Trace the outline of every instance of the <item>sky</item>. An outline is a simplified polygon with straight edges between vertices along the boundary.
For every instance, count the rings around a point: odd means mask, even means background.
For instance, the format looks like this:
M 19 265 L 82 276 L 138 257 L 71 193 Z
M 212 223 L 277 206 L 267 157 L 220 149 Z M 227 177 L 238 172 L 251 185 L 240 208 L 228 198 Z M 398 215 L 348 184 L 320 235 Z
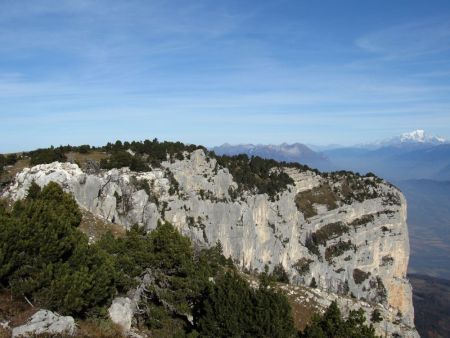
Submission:
M 46 0 L 0 0 L 0 152 L 10 152 L 64 144 L 84 144 L 101 145 L 118 139 L 125 140 L 161 139 L 212 146 L 224 143 L 295 143 L 349 145 L 387 138 L 419 128 L 435 135 L 450 137 L 450 1 L 379 0 L 281 1 L 256 1 Z

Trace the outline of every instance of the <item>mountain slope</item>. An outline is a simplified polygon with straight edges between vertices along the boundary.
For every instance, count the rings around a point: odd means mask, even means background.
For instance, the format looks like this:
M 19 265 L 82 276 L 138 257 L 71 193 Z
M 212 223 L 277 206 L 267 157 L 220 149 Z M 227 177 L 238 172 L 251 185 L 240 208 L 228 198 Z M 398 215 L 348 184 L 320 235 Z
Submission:
M 17 200 L 24 197 L 29 186 L 34 181 L 42 186 L 53 180 L 72 193 L 82 207 L 107 220 L 128 227 L 136 223 L 143 225 L 149 230 L 155 229 L 158 220 L 168 220 L 200 246 L 210 246 L 220 240 L 225 255 L 230 256 L 245 270 L 263 270 L 266 265 L 271 270 L 280 263 L 288 273 L 292 283 L 309 285 L 315 281 L 319 287 L 339 295 L 347 295 L 372 304 L 381 304 L 400 316 L 390 323 L 390 333 L 401 332 L 406 336 L 414 337 L 411 287 L 405 277 L 409 254 L 408 233 L 406 223 L 406 206 L 404 198 L 396 188 L 375 177 L 363 177 L 349 173 L 321 174 L 299 166 L 282 167 L 271 162 L 255 161 L 249 169 L 258 174 L 253 178 L 247 176 L 253 172 L 238 172 L 239 166 L 223 166 L 220 158 L 210 157 L 202 148 L 170 157 L 145 171 L 133 172 L 126 168 L 99 171 L 88 174 L 74 164 L 58 163 L 39 165 L 21 172 L 4 195 Z M 259 192 L 257 188 L 239 182 L 256 179 L 254 184 L 261 184 L 266 164 L 273 165 L 268 177 L 284 177 L 271 195 Z M 245 176 L 234 178 L 230 171 Z

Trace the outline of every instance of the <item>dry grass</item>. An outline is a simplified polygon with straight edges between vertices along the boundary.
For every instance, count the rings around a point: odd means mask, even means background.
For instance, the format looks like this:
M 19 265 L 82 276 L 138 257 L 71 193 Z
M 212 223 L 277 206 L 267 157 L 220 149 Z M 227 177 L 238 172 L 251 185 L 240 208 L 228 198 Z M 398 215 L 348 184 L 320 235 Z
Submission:
M 125 228 L 123 226 L 109 222 L 96 216 L 90 212 L 86 210 L 81 209 L 82 213 L 82 220 L 79 226 L 79 230 L 84 233 L 89 237 L 94 239 L 94 241 L 99 239 L 110 230 L 115 237 L 121 237 L 125 236 L 126 232 Z
M 11 336 L 11 330 L 6 328 L 4 328 L 0 326 L 0 338 L 10 338 Z
M 314 206 L 314 204 L 323 204 L 327 206 L 328 210 L 334 209 L 338 207 L 337 203 L 338 198 L 332 190 L 328 183 L 326 183 L 318 187 L 305 191 L 298 193 L 295 199 L 296 204 L 298 209 L 304 214 L 305 218 L 309 218 L 317 215 L 317 211 Z
M 314 315 L 319 312 L 322 307 L 318 304 L 312 299 L 306 301 L 307 297 L 307 288 L 303 286 L 281 285 L 280 283 L 279 287 L 284 291 L 291 306 L 294 323 L 297 330 L 302 331 L 310 324 Z
M 316 312 L 316 309 L 308 303 L 301 303 L 297 302 L 289 297 L 288 296 L 288 300 L 291 305 L 294 322 L 294 326 L 295 326 L 297 330 L 302 331 L 311 323 L 313 316 Z
M 4 173 L 0 174 L 0 185 L 4 182 L 8 182 L 12 181 L 16 174 L 21 171 L 25 168 L 30 166 L 30 161 L 27 157 L 23 159 L 19 159 L 14 165 L 5 167 Z
M 2 290 L 0 293 L 0 321 L 9 321 L 11 326 L 16 326 L 24 324 L 29 317 L 39 310 L 38 308 L 30 306 L 24 299 L 20 299 L 12 296 L 9 290 Z
M 108 320 L 87 320 L 78 322 L 78 327 L 76 337 L 96 338 L 117 338 L 126 337 L 119 326 L 115 324 Z
M 32 315 L 39 310 L 39 308 L 30 306 L 24 299 L 16 298 L 11 295 L 10 291 L 6 290 L 2 290 L 0 293 L 0 322 L 9 322 L 9 327 L 16 327 L 25 324 Z M 125 337 L 122 333 L 120 327 L 108 320 L 94 320 L 89 319 L 77 322 L 77 328 L 76 337 L 109 338 L 118 338 Z M 27 335 L 27 338 L 55 338 L 70 337 L 54 334 L 42 334 L 38 335 Z M 7 338 L 11 337 L 11 329 L 0 327 L 0 338 Z
M 68 161 L 77 163 L 84 167 L 87 161 L 95 161 L 99 162 L 103 159 L 108 157 L 108 154 L 104 152 L 96 151 L 92 151 L 88 153 L 70 152 L 66 153 L 65 156 L 66 156 Z

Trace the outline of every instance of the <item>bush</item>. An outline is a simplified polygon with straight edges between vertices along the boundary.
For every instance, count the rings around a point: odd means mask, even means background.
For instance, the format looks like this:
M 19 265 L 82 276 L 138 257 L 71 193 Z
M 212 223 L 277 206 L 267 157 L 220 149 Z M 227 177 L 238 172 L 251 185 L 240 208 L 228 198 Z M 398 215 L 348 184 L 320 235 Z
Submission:
M 223 156 L 217 157 L 218 163 L 222 166 L 228 168 L 234 179 L 238 184 L 240 191 L 247 190 L 262 194 L 267 193 L 273 201 L 276 194 L 286 189 L 288 185 L 293 185 L 294 183 L 290 176 L 283 172 L 280 168 L 286 163 L 281 163 L 274 160 L 266 159 L 257 156 L 249 158 L 244 154 L 240 155 L 232 156 Z
M 5 160 L 6 165 L 13 165 L 18 161 L 18 157 L 17 154 L 13 154 L 15 153 L 6 155 Z
M 371 315 L 371 322 L 376 323 L 381 322 L 383 319 L 379 310 L 378 309 L 374 309 Z
M 95 246 L 89 246 L 87 237 L 76 229 L 81 220 L 81 214 L 74 199 L 55 183 L 50 183 L 41 191 L 37 184 L 32 184 L 27 199 L 15 203 L 13 210 L 9 213 L 4 210 L 0 215 L 0 284 L 4 287 L 10 286 L 15 295 L 27 297 L 39 305 L 66 314 L 84 316 L 90 313 L 98 313 L 100 307 L 106 304 L 114 293 L 114 272 L 111 259 Z
M 281 263 L 277 265 L 276 265 L 273 270 L 271 274 L 271 277 L 274 281 L 284 283 L 289 283 L 289 277 L 284 268 L 282 264 Z
M 0 175 L 3 172 L 4 168 L 4 167 L 6 164 L 6 159 L 4 155 L 2 154 L 0 154 Z
M 310 265 L 313 261 L 313 260 L 303 257 L 299 259 L 293 266 L 299 274 L 300 275 L 302 276 L 310 272 Z
M 360 284 L 364 282 L 370 276 L 370 272 L 365 272 L 357 268 L 353 270 L 353 278 L 356 284 Z
M 361 309 L 357 311 L 351 310 L 346 320 L 343 318 L 336 302 L 334 300 L 322 316 L 315 315 L 311 324 L 305 328 L 300 337 L 305 338 L 324 338 L 328 337 L 339 338 L 376 338 L 375 331 L 372 325 L 367 326 L 363 310 Z
M 341 255 L 345 252 L 349 250 L 356 250 L 356 245 L 352 244 L 350 240 L 346 242 L 340 241 L 337 243 L 330 246 L 326 248 L 325 253 L 325 259 L 330 263 L 331 263 L 333 258 Z
M 237 273 L 227 272 L 216 280 L 204 293 L 201 300 L 197 305 L 194 314 L 194 321 L 196 329 L 202 337 L 295 337 L 296 333 L 293 323 L 290 305 L 284 295 L 265 288 L 253 289 Z
M 142 159 L 142 158 L 136 155 L 134 156 L 126 151 L 118 151 L 111 154 L 111 156 L 107 159 L 102 159 L 100 163 L 101 168 L 106 169 L 120 168 L 125 167 L 129 167 L 131 171 L 144 172 L 149 170 L 148 166 Z
M 312 233 L 312 237 L 316 245 L 321 245 L 325 246 L 327 241 L 334 238 L 341 236 L 349 231 L 349 228 L 342 222 L 337 222 L 333 223 L 330 223 L 325 225 L 318 230 L 316 232 Z
M 63 152 L 61 148 L 56 148 L 56 149 L 52 147 L 53 148 L 44 149 L 40 149 L 33 151 L 27 154 L 30 156 L 30 164 L 33 165 L 44 164 L 48 164 L 57 161 L 61 162 L 65 162 L 67 159 Z
M 80 145 L 77 149 L 79 153 L 84 154 L 90 153 L 91 149 L 90 145 Z

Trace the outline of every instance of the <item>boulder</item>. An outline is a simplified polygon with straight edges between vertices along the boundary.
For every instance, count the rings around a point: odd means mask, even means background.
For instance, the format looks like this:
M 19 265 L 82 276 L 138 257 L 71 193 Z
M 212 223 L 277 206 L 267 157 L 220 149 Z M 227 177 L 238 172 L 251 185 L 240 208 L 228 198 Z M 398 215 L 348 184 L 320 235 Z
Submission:
M 129 298 L 125 297 L 118 297 L 113 300 L 112 304 L 108 310 L 111 321 L 118 325 L 126 332 L 130 330 L 132 322 L 133 316 L 133 309 L 132 302 Z
M 26 337 L 32 334 L 53 334 L 60 335 L 64 334 L 69 335 L 74 335 L 76 328 L 74 318 L 70 316 L 61 316 L 48 310 L 40 310 L 34 314 L 24 325 L 13 328 L 12 333 L 12 338 L 19 337 Z

